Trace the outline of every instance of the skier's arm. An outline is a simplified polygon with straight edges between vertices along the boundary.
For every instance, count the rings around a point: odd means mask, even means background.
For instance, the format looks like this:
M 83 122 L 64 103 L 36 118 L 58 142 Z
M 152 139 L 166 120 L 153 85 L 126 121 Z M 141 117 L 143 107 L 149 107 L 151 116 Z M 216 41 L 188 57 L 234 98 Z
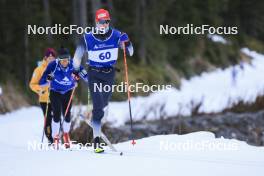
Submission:
M 132 56 L 134 52 L 133 45 L 128 36 L 126 33 L 122 33 L 119 40 L 119 45 L 121 48 L 122 50 L 123 48 L 123 41 L 125 44 L 126 52 L 130 55 L 128 56 Z
M 133 46 L 131 41 L 130 41 L 126 43 L 125 44 L 127 53 L 129 53 L 129 56 L 133 56 L 134 50 Z
M 44 87 L 48 85 L 48 83 L 47 79 L 49 74 L 50 74 L 55 70 L 56 66 L 56 61 L 51 62 L 49 65 L 48 65 L 41 78 L 39 82 L 39 85 L 42 87 Z
M 86 70 L 85 71 L 85 67 L 84 69 L 81 65 L 80 68 L 79 76 L 86 82 L 88 82 L 88 74 Z
M 85 45 L 84 37 L 82 37 L 76 49 L 73 59 L 73 66 L 74 70 L 78 71 L 79 69 L 80 71 L 80 67 L 82 59 L 82 58 L 84 54 L 86 46 Z
M 31 78 L 29 86 L 32 91 L 38 94 L 42 89 L 39 85 L 40 84 L 38 84 L 41 77 L 41 76 L 40 72 L 38 68 L 36 68 L 33 73 L 32 78 Z

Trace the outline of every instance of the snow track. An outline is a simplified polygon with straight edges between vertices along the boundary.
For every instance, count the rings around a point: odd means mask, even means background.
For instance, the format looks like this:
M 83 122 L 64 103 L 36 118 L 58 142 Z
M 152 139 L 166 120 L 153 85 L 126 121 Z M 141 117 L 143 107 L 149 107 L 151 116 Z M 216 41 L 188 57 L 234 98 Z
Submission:
M 43 119 L 41 110 L 36 107 L 25 108 L 5 115 L 0 115 L 0 169 L 1 175 L 10 176 L 30 176 L 36 175 L 40 176 L 57 175 L 69 176 L 76 175 L 104 175 L 122 176 L 149 175 L 153 176 L 160 175 L 179 175 L 190 176 L 188 175 L 219 176 L 228 175 L 232 176 L 236 175 L 243 176 L 250 175 L 259 176 L 263 175 L 264 161 L 264 148 L 250 146 L 244 142 L 220 138 L 216 138 L 212 133 L 206 132 L 198 132 L 185 135 L 162 135 L 145 138 L 138 140 L 136 146 L 131 146 L 130 141 L 114 145 L 118 150 L 123 151 L 124 155 L 122 156 L 107 149 L 106 154 L 95 154 L 91 150 L 55 151 L 51 150 L 35 151 L 28 151 L 28 142 L 33 141 L 40 141 L 42 132 Z M 207 147 L 197 148 L 177 148 L 176 145 L 189 143 L 196 145 L 204 142 L 207 144 L 217 143 L 235 147 L 229 150 L 213 150 Z M 169 143 L 171 147 L 165 148 L 169 145 L 160 145 Z

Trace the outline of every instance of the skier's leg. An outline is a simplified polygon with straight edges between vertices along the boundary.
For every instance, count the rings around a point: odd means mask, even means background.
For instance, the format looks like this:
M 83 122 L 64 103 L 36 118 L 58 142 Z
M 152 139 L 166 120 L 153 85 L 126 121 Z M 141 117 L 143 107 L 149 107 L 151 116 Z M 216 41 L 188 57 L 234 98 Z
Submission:
M 97 74 L 101 74 L 90 69 L 89 74 L 89 87 L 92 99 L 93 105 L 92 115 L 92 119 L 91 124 L 92 122 L 93 130 L 94 146 L 95 152 L 99 153 L 104 151 L 101 146 L 100 144 L 101 128 L 101 119 L 102 119 L 104 115 L 103 106 L 104 108 L 103 96 L 101 91 L 95 88 L 96 85 L 100 86 L 101 81 L 102 80 L 98 79 Z
M 50 143 L 53 143 L 52 132 L 51 126 L 52 118 L 52 114 L 53 116 L 52 111 L 51 103 L 49 103 L 48 106 L 48 110 L 46 120 L 45 129 L 45 133 Z
M 50 92 L 51 108 L 52 106 L 53 115 L 53 119 L 51 124 L 52 130 L 52 136 L 53 138 L 58 137 L 60 128 L 60 122 L 61 118 L 60 120 L 61 114 L 61 105 L 60 94 L 51 90 Z
M 69 108 L 65 117 L 64 118 L 63 125 L 62 123 L 63 127 L 63 134 L 64 144 L 66 148 L 69 148 L 70 146 L 70 138 L 69 134 L 71 123 L 71 112 L 72 102 L 70 102 Z M 62 110 L 64 116 L 71 96 L 72 92 L 72 91 L 69 91 L 63 95 L 62 100 Z
M 108 107 L 109 109 L 108 105 L 112 94 L 112 85 L 114 84 L 115 71 L 114 69 L 109 73 L 105 74 L 104 77 L 105 83 L 104 81 L 104 86 L 109 86 L 111 89 L 111 91 L 109 92 L 103 92 L 103 96 L 104 108 L 104 116 L 102 117 L 107 117 L 108 113 Z
M 103 109 L 103 101 L 102 96 L 100 92 L 91 92 L 91 94 L 93 102 L 93 108 L 94 106 L 92 113 L 92 121 L 93 131 L 94 145 L 94 149 L 96 153 L 100 153 L 104 151 L 100 142 L 101 130 L 101 119 L 102 119 L 104 114 Z
M 40 106 L 44 116 L 45 116 L 46 108 L 46 103 L 44 102 L 40 102 Z
M 71 117 L 71 112 L 72 102 L 70 102 L 69 108 L 65 117 L 64 118 L 63 128 L 64 132 L 68 133 L 70 129 Z M 62 108 L 62 112 L 64 116 L 65 114 L 65 112 L 67 108 L 68 104 L 69 103 L 72 92 L 73 91 L 69 91 L 63 95 Z
M 102 92 L 94 91 L 92 89 L 91 94 L 91 95 L 93 103 L 92 117 L 93 133 L 94 138 L 98 136 L 100 136 L 101 132 L 101 119 L 103 118 L 104 114 L 103 108 L 104 106 Z
M 45 135 L 47 138 L 49 142 L 49 143 L 53 143 L 53 139 L 51 135 L 51 128 L 52 114 L 51 105 L 49 102 L 48 107 L 48 109 L 47 116 L 45 120 L 45 124 L 44 129 Z M 40 102 L 40 106 L 43 112 L 44 116 L 45 116 L 47 105 L 48 104 L 44 102 Z

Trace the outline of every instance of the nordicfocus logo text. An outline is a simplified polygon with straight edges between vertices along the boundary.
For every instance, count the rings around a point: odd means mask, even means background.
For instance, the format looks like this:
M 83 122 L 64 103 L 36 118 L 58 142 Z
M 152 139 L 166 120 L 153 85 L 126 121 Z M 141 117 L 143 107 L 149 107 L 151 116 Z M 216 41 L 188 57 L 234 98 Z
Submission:
M 160 150 L 165 151 L 234 151 L 238 150 L 238 144 L 234 142 L 231 142 L 225 143 L 219 140 L 217 141 L 208 140 L 198 141 L 193 140 L 181 141 L 177 142 L 166 140 L 162 141 L 160 141 L 160 147 L 159 145 Z
M 51 144 L 51 145 L 47 143 L 43 143 L 35 141 L 28 141 L 27 148 L 28 151 L 42 151 L 57 150 L 55 146 L 55 144 Z M 72 150 L 91 150 L 89 149 L 94 148 L 94 143 L 84 143 L 86 144 L 79 143 L 76 141 L 70 141 L 71 149 Z M 70 150 L 65 147 L 65 144 L 59 144 L 60 151 L 61 150 Z M 100 143 L 99 145 L 100 147 L 104 147 L 107 145 L 104 143 Z
M 164 25 L 160 25 L 160 34 L 163 35 L 169 35 L 167 34 L 174 35 L 178 35 L 182 34 L 187 35 L 200 35 L 209 34 L 214 35 L 212 34 L 225 35 L 234 35 L 238 34 L 238 27 L 234 26 L 222 26 L 216 27 L 208 25 L 195 26 L 192 24 L 188 24 L 185 26 L 174 26 Z
M 62 35 L 60 34 L 66 35 L 77 34 L 82 35 L 82 34 L 91 32 L 94 34 L 103 34 L 105 33 L 104 28 L 100 29 L 95 28 L 97 27 L 92 27 L 86 26 L 88 27 L 82 27 L 75 25 L 63 26 L 60 24 L 56 24 L 53 26 L 43 26 L 31 25 L 27 25 L 27 34 L 30 35 L 43 35 L 47 34 L 58 35 Z
M 146 85 L 142 83 L 137 83 L 135 84 L 130 84 L 129 87 L 129 91 L 132 92 L 146 92 L 144 93 L 151 92 L 157 92 L 159 91 L 171 89 L 173 87 L 170 85 Z M 118 85 L 111 85 L 113 86 L 107 85 L 103 85 L 102 83 L 96 84 L 98 83 L 94 83 L 93 86 L 94 92 L 126 92 L 128 91 L 128 87 L 126 83 L 122 82 Z

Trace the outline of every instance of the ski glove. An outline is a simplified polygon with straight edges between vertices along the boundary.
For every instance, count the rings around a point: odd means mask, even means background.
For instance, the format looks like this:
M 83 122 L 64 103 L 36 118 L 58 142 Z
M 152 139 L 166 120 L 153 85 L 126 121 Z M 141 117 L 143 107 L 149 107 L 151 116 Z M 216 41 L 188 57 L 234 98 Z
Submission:
M 38 92 L 39 96 L 43 96 L 46 92 L 45 90 L 39 90 Z
M 49 74 L 48 76 L 47 74 L 47 79 L 48 81 L 52 81 L 54 79 L 54 75 L 53 74 Z
M 126 33 L 122 33 L 120 37 L 120 42 L 129 42 L 129 38 L 127 34 Z
M 85 69 L 81 69 L 83 70 L 77 71 L 77 70 L 73 72 L 73 76 L 76 81 L 80 80 L 80 78 L 84 79 L 85 80 L 87 78 L 88 74 L 86 70 Z
M 79 76 L 84 79 L 88 76 L 88 74 L 86 70 L 84 69 L 83 69 L 79 72 Z
M 79 81 L 80 80 L 79 71 L 75 71 L 72 73 L 72 77 L 77 81 Z

